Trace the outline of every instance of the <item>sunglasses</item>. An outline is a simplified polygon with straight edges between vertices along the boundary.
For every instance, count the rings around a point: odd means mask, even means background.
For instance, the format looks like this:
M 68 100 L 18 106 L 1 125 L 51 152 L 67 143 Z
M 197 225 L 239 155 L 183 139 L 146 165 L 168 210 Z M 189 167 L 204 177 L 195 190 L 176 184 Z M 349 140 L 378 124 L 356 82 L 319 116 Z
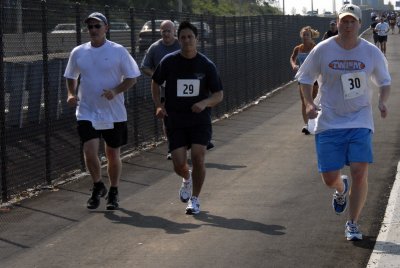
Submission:
M 99 29 L 103 26 L 99 24 L 94 24 L 96 25 L 87 25 L 87 28 L 90 29 L 97 28 L 95 29 Z

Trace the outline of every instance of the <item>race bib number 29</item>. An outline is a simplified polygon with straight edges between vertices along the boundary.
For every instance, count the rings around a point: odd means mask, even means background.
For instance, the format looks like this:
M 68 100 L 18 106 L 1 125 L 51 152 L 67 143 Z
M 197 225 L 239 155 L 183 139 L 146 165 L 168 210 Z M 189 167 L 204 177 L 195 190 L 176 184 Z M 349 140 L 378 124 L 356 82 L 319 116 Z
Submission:
M 361 96 L 365 93 L 365 89 L 367 85 L 367 81 L 366 74 L 365 72 L 358 72 L 354 73 L 350 73 L 344 74 L 341 77 L 342 84 L 343 88 L 344 98 L 347 99 L 352 99 Z
M 178 79 L 177 82 L 177 96 L 180 97 L 194 97 L 199 95 L 200 87 L 200 80 L 196 79 Z

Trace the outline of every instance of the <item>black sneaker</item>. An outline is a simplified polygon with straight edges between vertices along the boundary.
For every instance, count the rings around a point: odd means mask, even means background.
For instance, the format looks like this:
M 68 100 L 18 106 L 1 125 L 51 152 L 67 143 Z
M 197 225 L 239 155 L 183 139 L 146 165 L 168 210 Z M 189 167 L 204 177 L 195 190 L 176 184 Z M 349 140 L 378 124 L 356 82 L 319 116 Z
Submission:
M 108 194 L 107 199 L 106 209 L 109 210 L 113 210 L 118 209 L 119 205 L 118 201 L 119 203 L 118 189 L 114 187 L 110 187 L 110 190 Z
M 93 188 L 91 189 L 92 193 L 91 196 L 87 202 L 87 208 L 90 209 L 96 209 L 99 207 L 100 203 L 100 198 L 105 196 L 107 193 L 107 189 L 104 184 L 103 182 L 93 183 Z
M 344 192 L 342 193 L 340 193 L 335 190 L 334 195 L 333 193 L 332 205 L 335 212 L 338 215 L 342 214 L 346 209 L 347 205 L 347 194 L 349 190 L 349 187 L 348 176 L 344 175 L 341 175 L 341 178 L 343 182 L 344 186 Z
M 206 149 L 209 150 L 213 149 L 215 146 L 210 140 L 209 142 Z

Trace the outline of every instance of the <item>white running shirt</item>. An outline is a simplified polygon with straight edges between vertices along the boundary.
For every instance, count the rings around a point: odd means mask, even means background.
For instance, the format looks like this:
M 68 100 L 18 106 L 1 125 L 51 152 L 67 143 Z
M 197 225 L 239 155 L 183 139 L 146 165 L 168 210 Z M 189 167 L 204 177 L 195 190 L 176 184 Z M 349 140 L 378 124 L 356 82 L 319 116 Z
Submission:
M 378 87 L 390 85 L 391 79 L 388 69 L 388 64 L 386 59 L 378 48 L 362 38 L 356 48 L 348 50 L 344 49 L 337 44 L 335 38 L 330 38 L 319 43 L 310 53 L 298 71 L 296 77 L 301 84 L 313 85 L 315 80 L 318 80 L 320 98 L 319 102 L 320 110 L 316 121 L 315 132 L 319 133 L 325 130 L 332 129 L 357 128 L 367 128 L 374 131 L 371 102 L 373 93 L 371 80 Z
M 103 93 L 103 89 L 111 89 L 117 86 L 126 78 L 135 78 L 141 75 L 136 62 L 124 47 L 111 41 L 107 40 L 105 44 L 100 47 L 92 47 L 90 42 L 81 45 L 74 48 L 71 53 L 69 59 L 64 75 L 68 79 L 77 79 L 81 74 L 80 86 L 79 84 L 78 95 L 79 100 L 76 110 L 76 114 L 77 120 L 88 120 L 94 123 L 105 123 L 122 122 L 127 121 L 127 113 L 124 104 L 124 94 L 122 93 L 116 95 L 111 101 L 101 96 Z
M 378 35 L 381 36 L 387 36 L 390 28 L 389 24 L 385 22 L 380 22 L 375 26 L 375 30 L 376 30 Z

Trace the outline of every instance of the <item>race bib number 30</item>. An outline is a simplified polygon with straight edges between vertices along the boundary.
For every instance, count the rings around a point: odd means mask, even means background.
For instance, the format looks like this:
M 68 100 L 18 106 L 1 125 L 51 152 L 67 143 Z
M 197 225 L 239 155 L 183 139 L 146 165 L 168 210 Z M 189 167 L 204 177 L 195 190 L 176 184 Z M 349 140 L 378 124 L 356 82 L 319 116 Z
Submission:
M 366 85 L 367 87 L 367 82 L 366 73 L 364 72 L 358 72 L 354 73 L 350 73 L 344 74 L 341 77 L 342 84 L 343 88 L 344 98 L 347 99 L 352 99 L 361 96 L 365 93 Z
M 199 95 L 200 87 L 200 80 L 196 79 L 178 79 L 177 82 L 177 96 L 180 97 L 194 97 Z

